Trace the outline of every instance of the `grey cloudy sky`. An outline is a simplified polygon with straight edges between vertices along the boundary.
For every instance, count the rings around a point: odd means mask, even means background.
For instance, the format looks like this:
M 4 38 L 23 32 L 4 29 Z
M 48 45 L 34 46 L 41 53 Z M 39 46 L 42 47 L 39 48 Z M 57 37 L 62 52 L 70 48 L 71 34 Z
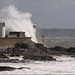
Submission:
M 65 0 L 67 1 L 63 0 L 52 0 L 54 1 L 48 0 L 0 0 L 0 9 L 5 6 L 11 5 L 15 5 L 15 6 L 19 11 L 26 12 L 30 12 L 32 15 L 31 19 L 33 23 L 36 23 L 38 28 L 70 28 L 75 29 L 75 1 L 73 0 Z

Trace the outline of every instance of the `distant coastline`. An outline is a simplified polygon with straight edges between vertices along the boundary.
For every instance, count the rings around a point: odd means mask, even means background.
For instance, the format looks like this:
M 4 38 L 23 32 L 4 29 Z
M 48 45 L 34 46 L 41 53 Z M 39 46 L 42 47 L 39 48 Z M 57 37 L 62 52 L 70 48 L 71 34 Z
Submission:
M 37 28 L 36 33 L 37 35 L 40 34 L 44 35 L 45 40 L 46 39 L 48 39 L 53 38 L 51 39 L 56 38 L 65 38 L 63 39 L 71 38 L 75 38 L 75 29 L 54 29 L 56 28 L 52 29 L 41 29 Z

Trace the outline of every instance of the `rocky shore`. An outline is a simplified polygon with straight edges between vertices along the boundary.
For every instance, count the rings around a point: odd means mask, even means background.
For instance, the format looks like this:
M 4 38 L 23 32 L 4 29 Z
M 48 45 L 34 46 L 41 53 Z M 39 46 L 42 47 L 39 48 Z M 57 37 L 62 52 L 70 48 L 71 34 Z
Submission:
M 8 63 L 13 62 L 11 63 L 16 63 L 25 62 L 25 60 L 32 60 L 43 61 L 47 61 L 45 60 L 50 61 L 56 61 L 56 59 L 52 57 L 56 55 L 57 56 L 66 55 L 70 56 L 75 57 L 75 48 L 74 47 L 68 48 L 68 49 L 63 47 L 57 46 L 53 48 L 47 48 L 45 47 L 41 44 L 35 44 L 35 48 L 30 48 L 28 44 L 22 43 L 16 43 L 14 47 L 12 48 L 0 49 L 0 62 Z
M 29 59 L 30 60 L 34 60 L 43 61 L 47 60 L 51 61 L 55 61 L 56 59 L 52 57 L 49 53 L 49 50 L 41 44 L 35 44 L 35 48 L 30 48 L 28 44 L 22 43 L 16 43 L 14 47 L 13 48 L 1 49 L 0 50 L 0 62 L 5 62 L 6 63 L 10 62 L 14 63 L 25 62 L 25 60 Z M 19 59 L 21 56 L 21 60 Z
M 60 56 L 65 55 L 73 57 L 75 57 L 75 47 L 65 48 L 60 46 L 56 46 L 52 48 L 49 48 L 50 52 L 50 55 L 56 55 Z
M 4 49 L 0 49 L 0 63 L 24 63 L 30 61 L 31 60 L 35 61 L 33 60 L 40 61 L 56 61 L 57 59 L 53 57 L 56 56 L 60 56 L 65 55 L 73 57 L 75 57 L 75 47 L 66 48 L 58 46 L 56 46 L 52 48 L 47 48 L 45 47 L 41 44 L 35 44 L 35 48 L 29 48 L 31 47 L 27 44 L 23 43 L 16 43 L 13 48 L 7 47 L 9 48 Z M 26 69 L 31 69 L 27 67 L 13 68 L 15 67 L 4 66 L 0 66 L 0 71 L 12 71 L 17 69 L 21 69 L 25 68 Z

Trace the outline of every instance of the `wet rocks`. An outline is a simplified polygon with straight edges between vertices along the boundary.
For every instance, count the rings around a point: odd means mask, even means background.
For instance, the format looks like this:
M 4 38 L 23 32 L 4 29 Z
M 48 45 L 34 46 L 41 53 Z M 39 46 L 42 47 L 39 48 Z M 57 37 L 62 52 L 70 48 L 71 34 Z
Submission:
M 13 71 L 15 69 L 17 69 L 12 67 L 6 66 L 0 66 L 0 71 Z
M 0 63 L 6 62 L 4 63 L 11 63 L 9 62 L 14 63 L 20 63 L 20 60 L 16 59 L 0 59 Z
M 67 49 L 65 48 L 60 46 L 56 46 L 52 48 L 50 48 L 48 49 L 55 51 L 53 50 L 58 51 L 65 51 Z
M 22 68 L 28 69 L 32 69 L 28 67 L 23 67 L 17 68 L 6 66 L 0 66 L 0 71 L 12 71 L 16 69 L 24 69 Z
M 70 48 L 66 50 L 71 53 L 75 53 L 75 47 L 70 47 Z
M 37 55 L 31 55 L 29 56 L 25 56 L 22 58 L 27 59 L 40 61 L 46 61 L 44 60 L 51 61 L 56 61 L 56 59 L 51 56 L 47 56 Z
M 56 59 L 52 57 L 54 56 L 52 55 L 58 55 L 56 56 L 61 55 L 65 55 L 74 56 L 75 54 L 75 48 L 74 47 L 72 48 L 73 47 L 68 48 L 68 49 L 63 47 L 57 46 L 53 48 L 47 48 L 42 45 L 44 44 L 38 44 L 40 43 L 35 44 L 35 48 L 30 48 L 28 44 L 24 43 L 16 43 L 14 47 L 13 48 L 1 49 L 0 52 L 0 62 L 7 62 L 5 63 L 10 62 L 15 63 L 24 62 L 25 62 L 26 59 L 32 60 L 45 61 L 45 60 L 50 61 L 56 61 Z M 22 57 L 23 59 L 22 60 L 16 59 L 10 59 L 10 57 L 21 57 L 19 56 L 24 56 Z
M 14 47 L 13 48 L 9 48 L 1 50 L 0 51 L 1 55 L 0 53 L 0 62 L 7 62 L 5 63 L 10 62 L 14 63 L 23 62 L 21 61 L 25 62 L 23 61 L 27 59 L 33 60 L 37 60 L 44 61 L 42 60 L 54 61 L 55 59 L 51 56 L 49 55 L 49 51 L 51 50 L 49 50 L 41 44 L 35 44 L 35 48 L 30 48 L 28 44 L 22 43 L 16 43 Z M 23 56 L 23 60 L 14 59 L 10 59 L 10 57 L 21 57 L 19 56 Z M 2 59 L 2 57 L 3 57 L 3 58 Z M 6 59 L 3 59 L 4 58 Z
M 59 56 L 66 55 L 71 57 L 75 57 L 75 47 L 65 48 L 60 46 L 56 46 L 52 48 L 47 48 L 51 51 L 50 52 L 49 51 L 50 55 L 54 55 Z
M 8 58 L 1 50 L 0 54 L 0 58 L 6 59 L 7 58 Z

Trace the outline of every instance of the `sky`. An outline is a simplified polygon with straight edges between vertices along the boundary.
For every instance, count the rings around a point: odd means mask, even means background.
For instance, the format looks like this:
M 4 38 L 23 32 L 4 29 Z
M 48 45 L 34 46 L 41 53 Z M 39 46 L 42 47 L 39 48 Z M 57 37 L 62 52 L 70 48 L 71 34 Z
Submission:
M 2 9 L 2 8 L 10 5 L 14 5 L 19 11 L 24 12 L 28 12 L 32 14 L 31 21 L 32 19 L 32 23 L 37 24 L 35 25 L 39 28 L 43 28 L 46 29 L 44 28 L 48 29 L 55 28 L 59 28 L 64 29 L 62 28 L 69 29 L 75 29 L 75 0 L 0 0 L 0 9 Z

